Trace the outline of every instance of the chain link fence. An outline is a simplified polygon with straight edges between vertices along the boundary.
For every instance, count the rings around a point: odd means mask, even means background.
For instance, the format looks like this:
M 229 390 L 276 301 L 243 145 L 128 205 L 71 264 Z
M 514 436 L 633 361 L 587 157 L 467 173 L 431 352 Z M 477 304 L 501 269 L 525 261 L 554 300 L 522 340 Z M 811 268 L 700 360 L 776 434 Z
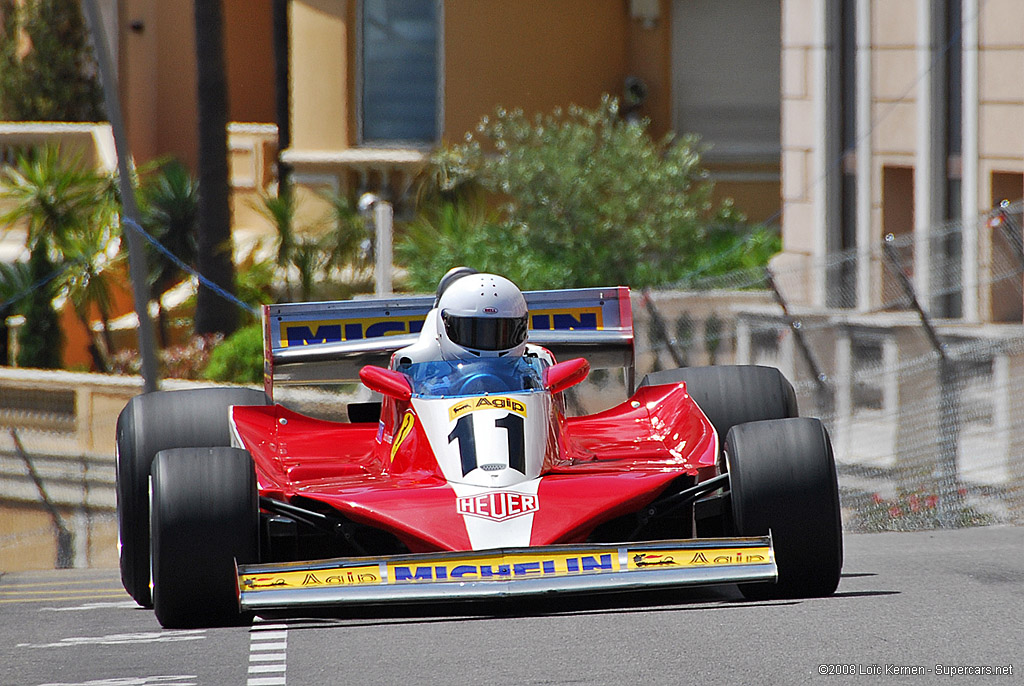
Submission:
M 824 419 L 834 444 L 847 531 L 899 530 L 1024 522 L 1024 305 L 1024 252 L 1019 248 L 1021 204 L 1017 202 L 981 219 L 978 230 L 985 233 L 984 268 L 976 283 L 966 284 L 957 255 L 962 248 L 961 227 L 953 223 L 931 233 L 928 247 L 930 292 L 923 298 L 915 289 L 915 239 L 910 233 L 891 237 L 868 250 L 839 252 L 804 269 L 749 270 L 713 277 L 695 274 L 677 289 L 634 293 L 633 308 L 636 331 L 637 381 L 647 372 L 670 367 L 716 364 L 763 364 L 779 367 L 795 385 L 802 414 Z M 115 566 L 117 561 L 114 483 L 114 430 L 117 414 L 131 396 L 141 391 L 140 379 L 0 368 L 0 571 L 56 566 Z M 597 411 L 623 400 L 626 383 L 622 375 L 599 369 L 569 400 L 575 412 Z M 321 391 L 287 401 L 315 415 L 338 419 L 351 388 L 340 395 Z M 982 293 L 993 314 L 1007 323 L 968 323 L 959 315 L 967 288 Z M 859 267 L 869 273 L 876 305 L 858 309 L 855 274 Z M 826 306 L 814 307 L 791 295 L 816 282 L 827 284 Z M 167 382 L 164 388 L 185 387 L 185 382 Z
M 1021 202 L 1005 205 L 978 219 L 980 277 L 967 284 L 958 256 L 962 248 L 962 226 L 953 222 L 930 233 L 928 241 L 930 293 L 921 295 L 914 272 L 916 243 L 913 234 L 890 235 L 866 251 L 837 252 L 808 270 L 757 270 L 692 281 L 686 290 L 651 292 L 636 313 L 638 366 L 643 371 L 684 364 L 764 364 L 779 367 L 794 382 L 802 414 L 823 418 L 835 445 L 846 529 L 862 531 L 899 530 L 1024 522 L 1024 328 L 1022 324 L 1024 257 L 1020 234 Z M 826 307 L 813 307 L 785 297 L 824 274 Z M 961 317 L 966 289 L 973 289 L 996 323 L 969 323 Z M 869 275 L 875 305 L 859 309 L 854 275 L 860 266 Z

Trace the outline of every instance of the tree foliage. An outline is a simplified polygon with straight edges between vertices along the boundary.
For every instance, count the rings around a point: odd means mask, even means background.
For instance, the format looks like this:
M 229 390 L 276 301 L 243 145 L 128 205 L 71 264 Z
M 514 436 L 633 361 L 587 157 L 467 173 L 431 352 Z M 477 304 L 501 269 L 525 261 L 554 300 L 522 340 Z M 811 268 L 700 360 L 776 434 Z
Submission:
M 19 156 L 14 165 L 5 167 L 0 175 L 0 197 L 9 202 L 9 208 L 0 218 L 0 225 L 7 227 L 22 223 L 26 228 L 32 280 L 39 285 L 27 296 L 24 312 L 27 322 L 21 334 L 22 355 L 39 345 L 53 345 L 59 360 L 60 336 L 50 336 L 52 300 L 58 293 L 68 297 L 79 320 L 90 334 L 93 312 L 98 313 L 102 326 L 102 340 L 93 340 L 90 349 L 97 368 L 107 371 L 113 347 L 108 325 L 111 307 L 111 290 L 119 274 L 119 234 L 117 229 L 115 196 L 111 179 L 84 167 L 79 158 L 65 159 L 57 146 L 48 146 Z M 44 356 L 42 364 L 52 363 Z
M 166 249 L 185 264 L 194 268 L 197 256 L 198 183 L 182 163 L 174 159 L 165 161 L 150 175 L 143 180 L 138 193 L 144 227 Z M 149 245 L 149 250 L 149 281 L 152 299 L 156 302 L 159 340 L 162 347 L 166 347 L 169 341 L 167 316 L 162 304 L 163 296 L 186 276 L 178 265 Z
M 50 369 L 61 369 L 64 338 L 57 314 L 52 305 L 54 294 L 52 281 L 47 279 L 57 270 L 45 250 L 36 249 L 31 252 L 29 262 L 30 274 L 35 285 L 25 298 L 22 312 L 26 321 L 19 331 L 17 363 L 19 367 Z
M 656 141 L 647 134 L 646 123 L 623 120 L 616 99 L 606 96 L 595 110 L 576 106 L 529 118 L 521 110 L 507 111 L 499 108 L 493 116 L 484 118 L 464 143 L 442 149 L 434 155 L 433 187 L 424 195 L 432 201 L 408 227 L 396 251 L 408 271 L 412 288 L 429 289 L 449 267 L 460 264 L 507 275 L 525 288 L 579 287 L 614 284 L 642 287 L 675 282 L 705 261 L 709 236 L 727 240 L 744 219 L 728 202 L 716 207 L 711 200 L 713 186 L 701 164 L 697 138 L 668 136 Z M 477 187 L 486 191 L 489 201 L 477 203 Z
M 27 0 L 20 2 L 0 0 L 0 120 L 21 121 L 52 121 L 87 122 L 103 120 L 102 93 L 96 76 L 97 69 L 81 13 L 79 0 Z
M 209 380 L 224 382 L 257 384 L 263 382 L 263 332 L 260 323 L 241 328 L 227 338 L 212 351 L 209 364 L 204 373 L 204 377 Z
M 321 198 L 330 206 L 326 216 L 310 225 L 297 226 L 298 199 L 293 191 L 286 187 L 279 187 L 277 194 L 264 193 L 255 208 L 277 231 L 276 265 L 284 285 L 284 297 L 290 300 L 296 297 L 292 287 L 293 276 L 297 276 L 299 289 L 298 298 L 305 301 L 312 299 L 325 283 L 333 279 L 348 283 L 351 291 L 357 291 L 368 277 L 373 261 L 369 229 L 350 197 L 336 193 L 324 193 Z

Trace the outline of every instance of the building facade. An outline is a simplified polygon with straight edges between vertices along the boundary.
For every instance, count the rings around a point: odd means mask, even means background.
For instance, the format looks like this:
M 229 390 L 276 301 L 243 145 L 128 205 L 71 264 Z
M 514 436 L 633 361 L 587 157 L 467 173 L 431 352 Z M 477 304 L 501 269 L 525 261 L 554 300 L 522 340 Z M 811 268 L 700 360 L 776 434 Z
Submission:
M 650 132 L 659 137 L 670 131 L 699 134 L 709 147 L 704 158 L 721 195 L 735 198 L 738 206 L 754 220 L 777 219 L 779 212 L 779 4 L 754 0 L 520 0 L 511 3 L 452 0 L 406 3 L 383 0 L 290 0 L 291 139 L 282 158 L 294 168 L 297 182 L 312 187 L 350 184 L 401 196 L 433 147 L 446 142 L 458 142 L 498 106 L 537 114 L 573 104 L 594 108 L 605 93 L 622 98 L 624 111 L 651 119 Z
M 985 215 L 1004 200 L 1014 203 L 1024 195 L 1024 3 L 1009 0 L 786 0 L 782 4 L 782 185 L 784 253 L 774 262 L 778 273 L 789 273 L 788 289 L 796 301 L 817 307 L 869 312 L 902 307 L 900 287 L 886 256 L 885 237 L 898 249 L 902 270 L 910 277 L 922 306 L 936 317 L 971 322 L 1022 322 L 1020 263 L 999 224 Z M 1009 217 L 1019 229 L 1019 212 Z
M 431 0 L 413 3 L 389 0 L 224 0 L 225 42 L 230 120 L 241 123 L 278 124 L 282 96 L 290 117 L 281 129 L 283 160 L 294 167 L 298 182 L 312 189 L 352 185 L 401 195 L 434 146 L 460 140 L 499 105 L 535 113 L 575 104 L 593 108 L 604 93 L 620 97 L 630 113 L 649 118 L 652 136 L 673 132 L 699 134 L 708 148 L 704 158 L 722 197 L 732 197 L 751 219 L 777 221 L 779 214 L 779 3 L 759 0 Z M 121 94 L 134 155 L 141 160 L 169 154 L 193 165 L 197 159 L 195 69 L 191 0 L 122 0 L 106 13 L 116 17 Z M 282 46 L 275 47 L 275 31 L 285 30 L 287 64 L 281 65 Z M 236 214 L 243 225 L 251 219 L 236 202 Z M 288 81 L 274 81 L 286 66 Z

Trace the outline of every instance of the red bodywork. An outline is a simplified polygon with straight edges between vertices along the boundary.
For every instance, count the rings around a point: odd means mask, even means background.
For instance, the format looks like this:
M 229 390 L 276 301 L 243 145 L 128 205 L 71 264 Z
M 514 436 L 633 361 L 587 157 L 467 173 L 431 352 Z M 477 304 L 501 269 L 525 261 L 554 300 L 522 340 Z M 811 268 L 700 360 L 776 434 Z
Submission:
M 233 407 L 233 422 L 239 438 L 254 458 L 261 495 L 288 502 L 299 496 L 327 504 L 349 519 L 391 532 L 413 552 L 469 550 L 471 545 L 453 487 L 444 478 L 410 402 L 385 398 L 380 424 L 335 423 L 306 417 L 278 405 L 262 407 Z M 556 437 L 536 495 L 541 505 L 534 517 L 530 545 L 583 543 L 598 524 L 635 511 L 652 502 L 673 480 L 685 474 L 702 481 L 716 474 L 717 439 L 711 425 L 680 384 L 645 386 L 624 403 L 596 415 L 568 418 L 555 411 Z M 407 413 L 413 413 L 413 423 L 392 456 L 393 443 Z

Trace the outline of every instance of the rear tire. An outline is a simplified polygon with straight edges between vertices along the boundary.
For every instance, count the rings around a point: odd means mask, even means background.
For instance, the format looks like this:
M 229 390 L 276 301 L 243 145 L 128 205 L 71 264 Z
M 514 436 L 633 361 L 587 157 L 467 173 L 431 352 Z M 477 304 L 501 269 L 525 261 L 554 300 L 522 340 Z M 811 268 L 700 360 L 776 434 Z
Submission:
M 168 448 L 230 446 L 231 442 L 228 408 L 233 405 L 267 405 L 266 395 L 261 391 L 243 388 L 212 388 L 150 393 L 132 398 L 118 417 L 116 433 L 116 485 L 120 565 L 122 582 L 126 590 L 141 605 L 148 608 L 152 603 L 150 587 L 148 478 L 155 454 Z
M 258 492 L 253 461 L 247 450 L 220 447 L 174 449 L 158 452 L 152 466 L 152 509 L 151 513 L 153 594 L 155 613 L 161 625 L 167 628 L 183 628 L 234 625 L 250 620 L 239 613 L 236 564 L 258 562 L 259 534 Z
M 687 392 L 709 419 L 722 439 L 734 425 L 756 421 L 797 417 L 798 411 L 795 393 L 791 384 L 777 368 L 758 366 L 723 365 L 717 366 L 679 368 L 650 373 L 641 381 L 640 386 L 685 382 Z
M 736 425 L 730 430 L 725 440 L 734 530 L 742 536 L 772 535 L 778 572 L 778 583 L 741 584 L 740 591 L 749 599 L 817 597 L 833 594 L 839 583 L 843 557 L 842 528 L 834 457 L 827 431 L 818 419 L 792 418 Z

